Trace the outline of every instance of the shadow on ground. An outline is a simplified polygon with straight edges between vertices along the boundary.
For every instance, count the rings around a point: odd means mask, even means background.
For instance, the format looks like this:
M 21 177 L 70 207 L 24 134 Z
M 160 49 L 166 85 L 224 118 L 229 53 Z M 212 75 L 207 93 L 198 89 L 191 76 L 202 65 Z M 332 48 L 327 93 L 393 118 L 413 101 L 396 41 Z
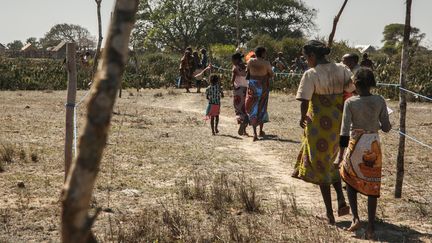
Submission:
M 432 239 L 432 234 L 420 232 L 414 229 L 410 228 L 406 226 L 396 225 L 386 222 L 376 222 L 376 231 L 375 240 L 381 242 L 424 242 L 425 239 Z M 364 239 L 365 227 L 367 226 L 367 222 L 363 222 L 362 228 L 354 233 L 352 237 L 358 239 Z M 344 221 L 336 223 L 337 227 L 344 229 L 349 227 L 351 223 L 350 221 Z
M 283 142 L 288 143 L 300 144 L 301 142 L 299 141 L 288 139 L 281 138 L 277 135 L 266 135 L 261 139 L 263 140 L 267 140 Z

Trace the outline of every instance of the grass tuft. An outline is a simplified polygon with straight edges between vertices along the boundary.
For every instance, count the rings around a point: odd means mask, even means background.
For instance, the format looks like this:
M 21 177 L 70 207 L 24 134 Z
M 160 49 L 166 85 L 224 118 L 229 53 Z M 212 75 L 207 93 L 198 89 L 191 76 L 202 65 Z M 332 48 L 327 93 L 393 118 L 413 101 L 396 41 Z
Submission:
M 261 199 L 257 196 L 256 187 L 253 183 L 252 180 L 246 181 L 245 177 L 241 175 L 240 180 L 237 189 L 238 196 L 243 207 L 247 212 L 260 212 L 261 203 Z
M 15 151 L 15 147 L 13 144 L 9 143 L 2 143 L 0 149 L 0 161 L 1 161 L 5 163 L 11 163 L 14 161 Z

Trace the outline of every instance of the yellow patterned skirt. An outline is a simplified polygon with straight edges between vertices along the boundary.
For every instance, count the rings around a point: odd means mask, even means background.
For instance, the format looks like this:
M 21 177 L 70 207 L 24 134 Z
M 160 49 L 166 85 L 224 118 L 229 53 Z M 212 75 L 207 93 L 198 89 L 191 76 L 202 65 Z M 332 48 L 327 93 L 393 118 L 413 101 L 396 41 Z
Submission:
M 300 152 L 294 170 L 293 177 L 312 183 L 320 185 L 329 185 L 334 183 L 340 181 L 339 171 L 334 164 L 339 151 L 339 135 L 341 126 L 343 105 L 343 94 L 333 95 L 320 95 L 314 94 L 309 104 L 308 115 L 311 121 L 305 129 Z

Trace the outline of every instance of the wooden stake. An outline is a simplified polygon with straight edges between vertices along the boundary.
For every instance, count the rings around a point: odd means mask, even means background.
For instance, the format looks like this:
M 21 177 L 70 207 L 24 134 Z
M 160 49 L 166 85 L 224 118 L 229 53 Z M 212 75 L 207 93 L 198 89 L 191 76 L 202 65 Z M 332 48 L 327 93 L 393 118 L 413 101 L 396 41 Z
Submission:
M 101 64 L 95 77 L 87 107 L 87 118 L 83 133 L 80 138 L 78 153 L 72 165 L 62 192 L 62 241 L 66 243 L 96 242 L 96 239 L 91 230 L 93 224 L 100 209 L 96 211 L 94 215 L 90 217 L 88 213 L 94 185 L 99 171 L 103 151 L 106 145 L 112 115 L 117 93 L 127 60 L 129 40 L 131 31 L 135 22 L 135 18 L 138 7 L 139 0 L 116 0 L 115 8 L 102 58 Z
M 67 176 L 72 162 L 73 157 L 74 125 L 74 112 L 76 99 L 77 81 L 76 56 L 76 43 L 66 43 L 66 53 L 67 57 L 66 61 L 68 77 L 68 86 L 67 99 L 66 110 L 65 149 L 65 180 Z
M 333 43 L 333 41 L 336 31 L 338 22 L 345 7 L 348 1 L 349 0 L 344 0 L 344 2 L 341 8 L 338 13 L 335 17 L 333 21 L 333 24 L 332 31 L 329 37 L 328 43 L 328 47 L 332 47 Z
M 100 52 L 101 46 L 103 40 L 102 29 L 101 11 L 101 4 L 102 0 L 95 0 L 95 2 L 97 6 L 97 10 L 98 28 L 98 39 L 97 48 L 94 57 L 94 61 L 92 69 L 92 79 L 95 78 L 93 77 L 96 72 L 100 56 Z
M 409 59 L 409 47 L 411 28 L 411 10 L 412 0 L 406 0 L 406 15 L 404 31 L 403 45 L 401 58 L 400 79 L 400 88 L 406 88 L 406 83 L 408 71 Z M 395 198 L 402 198 L 402 190 L 404 175 L 404 166 L 405 144 L 405 137 L 400 133 L 397 161 L 397 173 L 395 189 Z M 400 92 L 399 98 L 400 116 L 400 131 L 406 135 L 406 108 L 407 110 L 406 93 L 401 91 Z

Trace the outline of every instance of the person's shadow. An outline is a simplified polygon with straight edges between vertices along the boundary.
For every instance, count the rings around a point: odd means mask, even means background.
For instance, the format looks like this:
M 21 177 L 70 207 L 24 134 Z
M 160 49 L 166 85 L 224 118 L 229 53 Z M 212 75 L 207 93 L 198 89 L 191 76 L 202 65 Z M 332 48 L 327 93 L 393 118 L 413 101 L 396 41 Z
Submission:
M 424 233 L 420 232 L 408 227 L 409 226 L 395 225 L 387 222 L 377 221 L 375 227 L 376 227 L 375 236 L 375 240 L 379 242 L 422 242 L 426 239 L 432 239 L 432 233 Z M 365 227 L 367 226 L 367 222 L 363 222 L 362 228 L 353 233 L 353 237 L 359 239 L 363 239 L 365 231 Z M 336 226 L 343 229 L 347 228 L 351 225 L 351 221 L 342 221 L 336 223 Z
M 260 140 L 268 140 L 281 142 L 290 143 L 298 144 L 302 143 L 300 141 L 296 141 L 294 140 L 281 138 L 277 135 L 269 135 L 271 134 L 267 135 L 267 134 Z
M 225 137 L 237 140 L 242 140 L 242 138 L 238 136 L 235 136 L 227 134 L 218 134 L 218 136 L 223 137 Z

